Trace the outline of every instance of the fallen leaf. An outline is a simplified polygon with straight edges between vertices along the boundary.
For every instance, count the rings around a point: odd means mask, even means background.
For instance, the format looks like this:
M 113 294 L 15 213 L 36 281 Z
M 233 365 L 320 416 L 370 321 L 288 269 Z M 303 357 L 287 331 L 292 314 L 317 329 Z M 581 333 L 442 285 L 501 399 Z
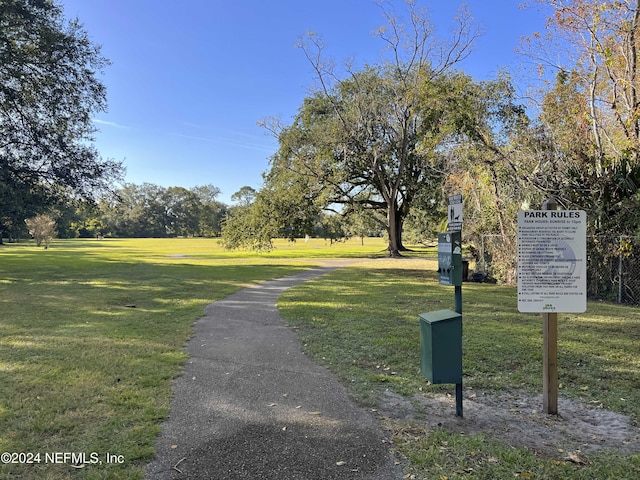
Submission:
M 569 453 L 565 459 L 566 460 L 579 465 L 586 465 L 587 461 L 579 457 L 577 453 L 573 452 Z
M 517 477 L 524 478 L 534 478 L 534 474 L 530 472 L 520 472 L 516 474 Z

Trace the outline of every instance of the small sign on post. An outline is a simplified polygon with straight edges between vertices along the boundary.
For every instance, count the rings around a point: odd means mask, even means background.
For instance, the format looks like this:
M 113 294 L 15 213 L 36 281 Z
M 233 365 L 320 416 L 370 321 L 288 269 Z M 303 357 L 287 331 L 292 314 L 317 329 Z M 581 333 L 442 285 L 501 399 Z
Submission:
M 439 246 L 438 250 L 439 270 L 439 284 L 454 285 L 454 297 L 455 311 L 462 317 L 462 283 L 463 279 L 462 262 L 462 247 L 463 201 L 462 194 L 456 194 L 448 197 L 448 225 L 447 232 L 443 234 L 439 234 Z M 459 381 L 456 385 L 456 416 L 463 417 L 462 380 L 461 376 Z
M 462 231 L 463 215 L 462 216 L 463 209 L 463 202 L 461 193 L 448 197 L 448 232 Z
M 462 268 L 462 245 L 461 232 L 438 233 L 438 265 L 439 283 L 443 285 L 456 286 L 461 286 L 463 281 Z

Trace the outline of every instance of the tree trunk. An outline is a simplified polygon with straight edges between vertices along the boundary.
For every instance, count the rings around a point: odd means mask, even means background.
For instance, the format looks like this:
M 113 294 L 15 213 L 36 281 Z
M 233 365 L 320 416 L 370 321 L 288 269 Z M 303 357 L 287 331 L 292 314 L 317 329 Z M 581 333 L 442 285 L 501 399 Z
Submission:
M 387 205 L 387 229 L 389 241 L 389 245 L 388 248 L 390 256 L 395 258 L 403 256 L 399 252 L 403 248 L 401 238 L 402 222 L 400 213 L 397 207 L 397 203 L 394 201 Z
M 408 251 L 410 250 L 403 245 L 402 237 L 403 233 L 404 216 L 399 209 L 396 213 L 396 243 L 400 252 Z

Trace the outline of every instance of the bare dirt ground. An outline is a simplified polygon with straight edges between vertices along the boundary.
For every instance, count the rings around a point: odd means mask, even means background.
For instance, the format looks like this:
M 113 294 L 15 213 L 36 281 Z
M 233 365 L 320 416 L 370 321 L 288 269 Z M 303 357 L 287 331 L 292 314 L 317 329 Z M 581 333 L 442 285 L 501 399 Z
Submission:
M 381 399 L 378 413 L 387 418 L 421 424 L 430 429 L 442 428 L 453 433 L 468 434 L 482 433 L 512 447 L 529 449 L 544 457 L 557 457 L 560 452 L 578 452 L 589 453 L 606 450 L 614 451 L 621 454 L 640 454 L 640 428 L 632 423 L 629 417 L 571 400 L 560 398 L 558 404 L 558 415 L 549 415 L 542 412 L 542 396 L 519 391 L 494 395 L 475 390 L 463 392 L 464 418 L 455 417 L 455 396 L 442 394 L 432 395 L 427 394 L 408 399 L 387 390 Z

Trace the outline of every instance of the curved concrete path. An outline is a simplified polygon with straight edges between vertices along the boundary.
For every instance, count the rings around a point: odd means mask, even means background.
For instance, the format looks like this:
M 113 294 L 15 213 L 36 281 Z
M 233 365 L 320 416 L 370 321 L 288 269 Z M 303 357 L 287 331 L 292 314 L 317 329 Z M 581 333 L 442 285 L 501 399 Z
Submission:
M 147 478 L 151 480 L 188 479 L 276 479 L 280 480 L 381 479 L 402 478 L 402 473 L 389 452 L 385 435 L 374 418 L 349 400 L 345 389 L 327 369 L 316 364 L 303 354 L 297 336 L 283 324 L 276 307 L 277 299 L 284 290 L 333 270 L 335 265 L 310 269 L 292 276 L 266 282 L 240 291 L 208 306 L 204 317 L 196 322 L 193 337 L 187 345 L 188 359 L 182 376 L 176 379 L 170 415 L 164 424 L 156 446 L 156 458 L 147 468 Z

